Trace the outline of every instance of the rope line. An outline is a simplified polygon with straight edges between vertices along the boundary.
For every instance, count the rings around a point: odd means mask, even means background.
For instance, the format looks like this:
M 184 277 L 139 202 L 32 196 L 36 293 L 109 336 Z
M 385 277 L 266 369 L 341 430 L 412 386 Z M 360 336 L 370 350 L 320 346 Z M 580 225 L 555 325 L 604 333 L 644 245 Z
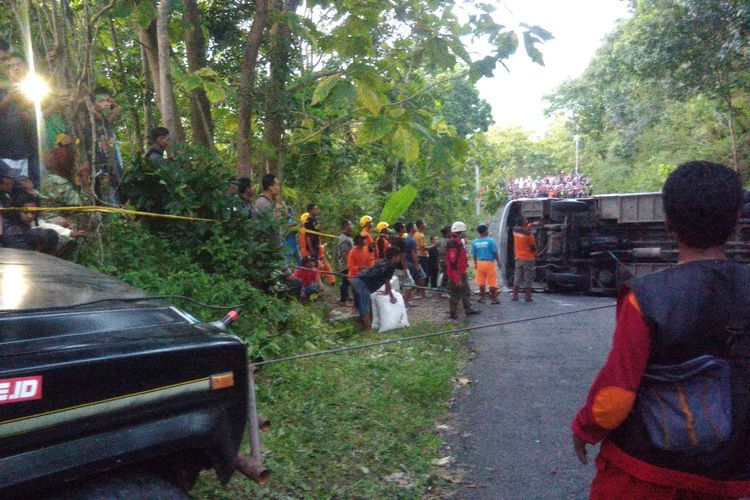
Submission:
M 67 206 L 65 207 L 16 207 L 0 208 L 0 212 L 16 212 L 20 211 L 27 212 L 95 212 L 121 214 L 143 216 L 168 219 L 207 222 L 222 222 L 220 220 L 195 217 L 154 213 L 104 206 Z
M 616 303 L 600 306 L 533 317 L 487 324 L 412 336 L 393 339 L 326 350 L 296 355 L 253 363 L 250 363 L 251 366 L 260 366 L 311 358 L 348 352 L 399 343 L 418 340 L 445 335 L 452 335 L 459 333 L 488 328 L 508 325 L 581 313 L 605 309 L 615 307 Z

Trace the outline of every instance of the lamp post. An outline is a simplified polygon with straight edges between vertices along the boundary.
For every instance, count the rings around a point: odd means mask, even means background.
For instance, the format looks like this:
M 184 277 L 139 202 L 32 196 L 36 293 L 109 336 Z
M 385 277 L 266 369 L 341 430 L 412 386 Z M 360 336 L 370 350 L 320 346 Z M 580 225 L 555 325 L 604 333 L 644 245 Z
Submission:
M 579 145 L 580 137 L 579 133 L 574 135 L 575 145 L 575 174 L 577 175 L 579 172 Z
M 481 188 L 480 171 L 479 164 L 477 161 L 475 164 L 475 177 L 476 199 L 476 214 L 478 217 L 481 216 Z

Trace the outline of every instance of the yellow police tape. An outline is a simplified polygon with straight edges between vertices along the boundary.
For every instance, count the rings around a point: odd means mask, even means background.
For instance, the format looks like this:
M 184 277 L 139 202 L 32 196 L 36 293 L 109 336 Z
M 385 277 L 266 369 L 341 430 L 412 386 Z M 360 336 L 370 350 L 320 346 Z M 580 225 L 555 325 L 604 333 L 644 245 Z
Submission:
M 312 234 L 330 238 L 338 238 L 338 236 L 336 235 L 326 233 L 318 232 L 313 230 L 305 229 L 306 234 Z M 298 231 L 301 229 L 299 228 L 291 228 L 288 230 L 293 231 Z
M 18 207 L 0 208 L 0 213 L 5 212 L 15 212 L 19 211 L 30 212 L 90 212 L 110 213 L 150 217 L 177 220 L 208 222 L 221 222 L 220 220 L 204 218 L 146 212 L 120 208 L 103 206 L 69 206 L 67 207 Z M 338 236 L 306 229 L 306 233 L 332 238 L 337 238 Z M 289 228 L 290 231 L 299 231 L 299 228 Z
M 125 209 L 113 207 L 99 206 L 75 206 L 71 207 L 20 207 L 0 208 L 0 212 L 13 212 L 17 211 L 32 212 L 96 212 L 143 216 L 168 219 L 207 222 L 220 222 L 219 220 L 166 214 L 162 214 Z

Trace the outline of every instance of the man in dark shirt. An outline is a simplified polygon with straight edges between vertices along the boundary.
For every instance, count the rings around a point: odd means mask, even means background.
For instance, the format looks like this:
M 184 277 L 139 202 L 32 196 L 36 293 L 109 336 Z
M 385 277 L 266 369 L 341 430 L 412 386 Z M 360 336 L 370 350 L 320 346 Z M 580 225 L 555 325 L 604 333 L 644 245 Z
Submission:
M 159 165 L 164 165 L 166 161 L 164 154 L 170 142 L 170 133 L 168 129 L 163 127 L 157 127 L 152 129 L 149 135 L 151 146 L 146 155 L 146 159 Z
M 30 177 L 34 183 L 35 187 L 39 188 L 39 170 L 33 105 L 30 100 L 23 96 L 19 85 L 28 73 L 28 68 L 24 59 L 16 55 L 10 55 L 5 64 L 5 73 L 2 79 L 7 79 L 11 86 L 0 88 L 0 157 L 13 171 L 14 176 L 22 175 Z
M 385 292 L 382 293 L 390 296 L 390 301 L 393 305 L 397 302 L 390 285 L 390 281 L 393 275 L 397 265 L 401 259 L 401 253 L 398 247 L 389 247 L 386 253 L 386 258 L 376 263 L 375 265 L 364 270 L 351 280 L 351 284 L 355 299 L 355 303 L 361 320 L 366 331 L 371 330 L 372 318 L 372 312 L 371 299 L 370 295 L 385 285 Z

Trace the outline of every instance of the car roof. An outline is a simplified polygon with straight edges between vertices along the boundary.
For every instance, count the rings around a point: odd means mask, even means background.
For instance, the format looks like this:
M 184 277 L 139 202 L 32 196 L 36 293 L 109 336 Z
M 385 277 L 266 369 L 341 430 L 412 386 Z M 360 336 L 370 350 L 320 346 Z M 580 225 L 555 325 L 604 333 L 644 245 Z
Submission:
M 65 260 L 37 252 L 4 248 L 0 248 L 0 311 L 19 311 L 44 308 L 64 308 L 107 299 L 131 299 L 147 296 L 144 292 L 130 285 L 103 274 Z

